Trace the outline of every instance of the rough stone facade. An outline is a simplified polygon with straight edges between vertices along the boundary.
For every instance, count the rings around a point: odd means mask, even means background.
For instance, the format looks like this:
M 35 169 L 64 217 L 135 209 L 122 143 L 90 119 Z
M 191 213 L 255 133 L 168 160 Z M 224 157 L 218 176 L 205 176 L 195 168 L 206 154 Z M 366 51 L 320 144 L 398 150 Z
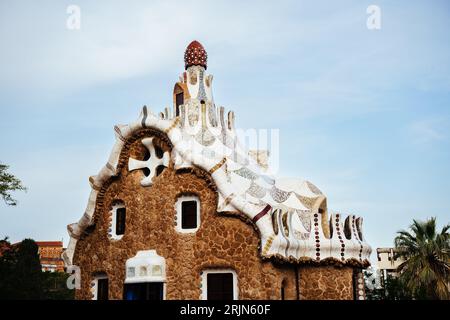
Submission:
M 120 172 L 102 187 L 98 196 L 95 214 L 95 225 L 86 230 L 85 235 L 79 239 L 74 256 L 74 264 L 81 268 L 81 289 L 76 292 L 76 299 L 92 299 L 90 284 L 95 273 L 106 273 L 109 280 L 109 299 L 122 299 L 125 274 L 125 266 L 126 260 L 136 255 L 137 251 L 153 249 L 166 260 L 166 299 L 199 299 L 201 295 L 201 274 L 204 269 L 221 268 L 233 269 L 238 276 L 238 299 L 293 299 L 352 299 L 352 268 L 316 267 L 300 267 L 294 264 L 280 264 L 272 261 L 262 260 L 259 253 L 260 238 L 252 223 L 238 213 L 217 213 L 217 194 L 214 183 L 207 173 L 199 169 L 174 170 L 172 162 L 160 175 L 154 178 L 152 187 L 142 187 L 140 182 L 144 175 L 142 170 L 128 171 L 126 164 L 127 158 L 144 159 L 145 149 L 141 142 L 143 137 L 156 136 L 155 143 L 166 151 L 171 149 L 170 142 L 163 133 L 148 129 L 141 131 L 128 141 L 121 154 L 119 164 Z M 197 232 L 185 234 L 179 233 L 175 230 L 176 218 L 175 204 L 179 195 L 194 194 L 200 198 L 200 226 Z M 112 240 L 108 235 L 111 217 L 110 208 L 118 199 L 126 205 L 126 232 L 120 240 Z
M 322 266 L 306 267 L 301 267 L 299 271 L 300 293 L 300 299 L 311 300 L 354 300 L 353 287 L 353 268 L 348 267 Z

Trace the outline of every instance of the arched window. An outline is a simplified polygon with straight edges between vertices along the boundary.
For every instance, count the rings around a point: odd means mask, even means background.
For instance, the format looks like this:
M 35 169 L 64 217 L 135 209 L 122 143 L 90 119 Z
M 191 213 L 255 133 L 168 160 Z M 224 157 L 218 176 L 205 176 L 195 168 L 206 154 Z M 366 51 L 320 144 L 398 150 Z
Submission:
M 120 200 L 116 200 L 113 204 L 111 212 L 111 222 L 109 232 L 111 239 L 116 240 L 120 240 L 125 233 L 126 225 L 126 208 L 124 203 Z
M 126 208 L 124 207 L 119 207 L 121 208 L 117 208 L 116 212 L 115 227 L 116 231 L 116 235 L 123 235 L 125 232 L 125 228 L 126 212 Z
M 182 92 L 176 94 L 176 116 L 179 116 L 179 107 L 184 104 L 184 93 Z
M 184 90 L 181 85 L 177 83 L 174 88 L 173 92 L 175 109 L 175 115 L 178 116 L 180 115 L 180 106 L 184 104 L 185 97 L 185 93 Z

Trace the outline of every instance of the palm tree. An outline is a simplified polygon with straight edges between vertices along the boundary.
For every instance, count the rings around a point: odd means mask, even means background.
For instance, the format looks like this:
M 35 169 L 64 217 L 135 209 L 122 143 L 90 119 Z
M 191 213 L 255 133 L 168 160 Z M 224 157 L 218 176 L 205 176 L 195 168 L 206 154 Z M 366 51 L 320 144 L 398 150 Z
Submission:
M 449 289 L 450 279 L 450 238 L 449 233 L 450 225 L 445 225 L 440 233 L 436 233 L 436 219 L 432 218 L 424 222 L 413 220 L 413 224 L 410 227 L 411 232 L 403 230 L 398 232 L 398 236 L 395 239 L 395 244 L 399 257 L 403 258 L 404 262 L 399 267 L 400 279 L 404 284 L 407 290 L 417 299 L 441 299 L 446 300 L 450 299 Z

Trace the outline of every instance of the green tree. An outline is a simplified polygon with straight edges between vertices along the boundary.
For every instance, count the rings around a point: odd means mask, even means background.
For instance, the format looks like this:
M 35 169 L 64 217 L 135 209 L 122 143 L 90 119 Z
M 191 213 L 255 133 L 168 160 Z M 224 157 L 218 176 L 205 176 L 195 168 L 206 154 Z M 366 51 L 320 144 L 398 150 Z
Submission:
M 5 237 L 0 244 L 3 248 L 0 258 L 0 273 L 1 277 L 0 286 L 0 299 L 40 299 L 42 296 L 42 274 L 38 251 L 38 247 L 34 241 L 30 239 L 26 239 L 17 245 L 11 245 Z
M 71 290 L 67 288 L 67 280 L 70 275 L 66 273 L 58 272 L 43 272 L 44 280 L 43 286 L 44 292 L 44 299 L 53 300 L 73 300 L 74 298 L 75 290 Z
M 17 258 L 15 268 L 15 277 L 18 299 L 41 299 L 43 295 L 43 279 L 40 261 L 38 251 L 38 247 L 34 240 L 30 239 L 24 239 L 19 245 L 17 252 Z
M 0 300 L 10 299 L 15 296 L 15 292 L 14 279 L 13 275 L 15 271 L 14 266 L 16 261 L 16 257 L 13 249 L 7 237 L 0 241 L 0 278 L 1 276 L 0 284 Z
M 0 241 L 0 300 L 27 300 L 31 299 L 35 300 L 39 299 L 62 300 L 74 299 L 74 291 L 67 288 L 66 282 L 69 275 L 61 272 L 42 272 L 38 252 L 38 247 L 34 241 L 30 239 L 26 239 L 17 245 L 12 245 L 6 238 Z
M 410 300 L 413 298 L 412 297 L 409 291 L 406 286 L 403 282 L 401 278 L 388 275 L 386 279 L 385 280 L 384 299 L 387 300 Z
M 4 164 L 0 163 L 0 195 L 3 199 L 7 205 L 11 205 L 13 206 L 17 204 L 17 202 L 11 195 L 12 191 L 22 190 L 26 190 L 21 181 L 13 175 L 7 172 L 9 166 Z
M 398 232 L 398 236 L 395 239 L 395 245 L 398 250 L 398 255 L 405 260 L 399 267 L 398 271 L 400 272 L 399 280 L 411 294 L 415 299 L 449 299 L 450 267 L 450 240 L 449 233 L 450 225 L 445 225 L 440 233 L 436 233 L 436 219 L 432 218 L 424 222 L 413 220 L 413 224 L 410 227 L 411 232 L 403 230 Z

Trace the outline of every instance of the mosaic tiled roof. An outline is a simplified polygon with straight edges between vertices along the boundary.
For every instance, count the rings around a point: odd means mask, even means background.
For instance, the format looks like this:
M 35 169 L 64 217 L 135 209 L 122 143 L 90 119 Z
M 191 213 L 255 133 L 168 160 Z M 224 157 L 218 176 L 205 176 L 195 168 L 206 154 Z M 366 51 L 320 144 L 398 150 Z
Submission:
M 138 120 L 126 125 L 116 126 L 116 141 L 109 160 L 97 176 L 90 178 L 92 189 L 89 202 L 85 213 L 79 222 L 68 226 L 71 239 L 64 256 L 67 263 L 71 263 L 77 240 L 87 226 L 92 225 L 97 197 L 101 186 L 112 177 L 118 174 L 119 156 L 127 140 L 144 128 L 152 128 L 165 133 L 173 146 L 170 157 L 176 169 L 196 167 L 207 171 L 211 176 L 216 186 L 218 194 L 218 212 L 235 212 L 245 215 L 258 229 L 261 239 L 261 248 L 260 255 L 264 258 L 280 259 L 289 262 L 327 263 L 331 261 L 342 264 L 367 265 L 372 248 L 364 241 L 362 230 L 362 219 L 351 215 L 344 218 L 341 214 L 328 215 L 327 200 L 324 194 L 311 182 L 297 179 L 284 179 L 268 175 L 263 167 L 254 160 L 238 141 L 234 113 L 230 112 L 226 115 L 223 107 L 216 107 L 212 99 L 211 84 L 212 76 L 204 74 L 205 70 L 197 65 L 188 67 L 189 77 L 180 77 L 180 81 L 189 91 L 189 98 L 172 112 L 167 108 L 157 116 L 144 106 Z

